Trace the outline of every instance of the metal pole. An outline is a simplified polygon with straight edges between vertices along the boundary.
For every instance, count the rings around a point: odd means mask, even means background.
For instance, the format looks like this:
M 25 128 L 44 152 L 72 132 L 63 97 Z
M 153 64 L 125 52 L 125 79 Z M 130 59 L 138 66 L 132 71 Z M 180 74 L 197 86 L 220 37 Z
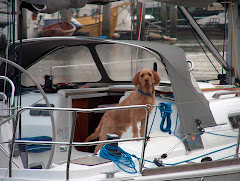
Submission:
M 237 144 L 236 148 L 236 152 L 234 157 L 237 158 L 239 157 L 239 148 L 240 134 L 240 127 L 239 129 L 238 132 L 239 130 L 238 135 Z
M 12 177 L 12 163 L 14 151 L 14 147 L 16 138 L 16 133 L 18 122 L 18 120 L 20 112 L 18 112 L 16 118 L 15 122 L 13 122 L 13 132 L 12 143 L 10 145 L 10 149 L 11 153 L 10 151 L 9 166 L 9 177 Z
M 141 173 L 143 168 L 144 162 L 145 149 L 147 144 L 147 138 L 148 140 L 147 135 L 148 122 L 149 118 L 149 109 L 148 107 L 144 108 L 146 109 L 146 114 L 145 123 L 145 127 L 144 138 L 145 138 L 143 142 L 142 151 L 140 164 L 139 168 L 139 172 Z
M 28 33 L 27 22 L 27 11 L 24 7 L 22 10 L 22 19 L 23 17 L 22 22 L 22 38 L 25 39 L 28 37 Z
M 103 141 L 87 142 L 74 142 L 73 141 L 72 146 L 88 146 L 104 144 L 117 143 L 121 142 L 136 141 L 144 140 L 146 138 L 142 137 L 139 137 L 135 138 L 122 139 L 110 140 Z M 20 140 L 16 140 L 15 143 L 20 144 L 37 145 L 70 145 L 70 143 L 68 142 L 60 142 L 44 141 L 36 141 Z
M 144 41 L 145 39 L 144 34 L 145 36 L 145 7 L 144 3 L 140 2 L 138 2 L 137 5 L 137 40 L 140 41 L 140 40 Z
M 167 4 L 165 3 L 161 3 L 161 26 L 165 29 L 163 30 L 165 34 L 167 30 Z
M 102 24 L 102 35 L 108 37 L 106 38 L 111 38 L 110 35 L 111 37 L 110 31 L 111 33 L 111 3 L 109 3 L 103 6 Z
M 65 9 L 64 9 L 60 12 L 62 13 L 61 17 L 61 21 L 66 22 L 67 22 L 71 23 L 71 19 L 72 15 L 71 9 L 67 8 Z
M 67 163 L 66 174 L 66 180 L 68 181 L 69 179 L 69 171 L 71 156 L 72 149 L 72 145 L 74 137 L 75 127 L 76 123 L 77 113 L 75 110 L 73 114 L 72 126 L 71 130 L 70 141 L 68 155 Z
M 177 6 L 175 5 L 170 5 L 170 36 L 176 37 L 177 33 Z

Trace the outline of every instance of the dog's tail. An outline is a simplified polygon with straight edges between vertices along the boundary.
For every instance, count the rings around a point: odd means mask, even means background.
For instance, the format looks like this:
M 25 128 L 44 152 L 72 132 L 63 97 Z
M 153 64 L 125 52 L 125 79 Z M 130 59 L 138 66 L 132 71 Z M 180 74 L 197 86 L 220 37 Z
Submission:
M 94 133 L 93 133 L 89 136 L 86 138 L 85 142 L 87 142 L 91 140 L 93 140 L 100 136 L 100 135 L 102 124 L 100 123 L 97 128 L 96 128 Z

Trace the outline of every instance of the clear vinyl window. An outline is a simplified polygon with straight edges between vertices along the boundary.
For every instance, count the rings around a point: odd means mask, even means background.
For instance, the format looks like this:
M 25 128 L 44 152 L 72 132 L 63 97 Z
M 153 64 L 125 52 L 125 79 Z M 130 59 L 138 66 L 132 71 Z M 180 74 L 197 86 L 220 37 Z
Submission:
M 131 81 L 136 72 L 144 68 L 148 68 L 153 69 L 154 63 L 158 64 L 157 65 L 157 71 L 161 78 L 161 81 L 168 81 L 169 83 L 169 78 L 166 71 L 164 66 L 162 63 L 156 56 L 149 52 L 141 48 L 133 46 L 120 44 L 101 44 L 96 46 L 96 50 L 102 62 L 104 67 L 110 78 L 114 81 Z
M 53 75 L 53 84 L 60 83 L 85 82 L 96 82 L 101 80 L 101 75 L 99 72 L 91 54 L 88 48 L 84 46 L 75 46 L 73 47 L 66 47 L 57 50 L 51 53 L 35 64 L 28 69 L 28 71 L 40 84 L 44 84 L 44 75 Z M 27 76 L 23 74 L 22 77 L 22 84 L 25 86 L 32 86 L 33 84 L 31 80 L 27 78 Z

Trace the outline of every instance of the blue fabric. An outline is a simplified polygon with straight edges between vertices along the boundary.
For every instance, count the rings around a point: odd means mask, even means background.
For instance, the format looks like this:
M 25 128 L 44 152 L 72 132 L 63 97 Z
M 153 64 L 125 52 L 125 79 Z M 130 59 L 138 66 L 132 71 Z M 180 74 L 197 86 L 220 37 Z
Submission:
M 51 150 L 51 145 L 30 145 L 26 146 L 28 145 L 19 144 L 19 149 L 20 147 L 21 152 L 25 152 L 26 151 L 26 147 L 28 148 L 28 152 L 37 153 L 43 152 Z M 36 137 L 31 137 L 21 138 L 21 140 L 34 141 L 52 141 L 52 138 L 47 136 L 40 136 Z

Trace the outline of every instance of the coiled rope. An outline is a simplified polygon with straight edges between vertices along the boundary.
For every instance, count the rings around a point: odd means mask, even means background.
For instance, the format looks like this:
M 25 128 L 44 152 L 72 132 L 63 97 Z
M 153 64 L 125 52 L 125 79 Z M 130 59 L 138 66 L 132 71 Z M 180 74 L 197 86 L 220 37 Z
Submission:
M 171 102 L 169 103 L 159 103 L 155 110 L 154 116 L 153 119 L 149 132 L 148 136 L 149 136 L 154 122 L 156 116 L 157 108 L 159 109 L 161 114 L 162 120 L 160 124 L 160 130 L 164 132 L 169 132 L 167 133 L 171 134 L 171 116 L 172 110 L 171 106 L 172 104 Z M 166 122 L 167 120 L 166 126 L 164 129 L 165 120 Z
M 125 172 L 132 174 L 133 174 L 137 173 L 137 169 L 135 167 L 135 163 L 134 163 L 132 158 L 136 158 L 139 162 L 140 158 L 133 154 L 130 154 L 128 153 L 118 146 L 117 147 L 106 144 L 101 148 L 100 153 L 99 152 L 100 157 L 108 159 L 113 161 L 119 168 Z M 145 160 L 144 158 L 144 161 L 151 163 L 157 164 L 153 161 Z M 116 154 L 110 151 L 112 151 L 117 152 L 121 154 Z M 127 169 L 122 168 L 124 167 L 127 168 Z M 130 170 L 127 170 L 128 168 Z M 122 165 L 124 166 L 121 166 Z
M 107 144 L 103 146 L 100 151 L 100 157 L 108 159 L 113 161 L 119 168 L 128 173 L 132 174 L 137 173 L 137 171 L 135 167 L 135 163 L 133 162 L 132 157 L 135 157 L 135 155 L 132 155 L 126 152 L 122 149 L 119 147 L 112 146 L 108 144 Z M 115 151 L 119 150 L 121 154 L 116 154 L 112 152 L 111 151 L 111 150 Z M 131 170 L 129 171 L 127 170 L 122 167 L 124 166 L 128 168 Z M 121 166 L 122 164 L 123 166 Z

